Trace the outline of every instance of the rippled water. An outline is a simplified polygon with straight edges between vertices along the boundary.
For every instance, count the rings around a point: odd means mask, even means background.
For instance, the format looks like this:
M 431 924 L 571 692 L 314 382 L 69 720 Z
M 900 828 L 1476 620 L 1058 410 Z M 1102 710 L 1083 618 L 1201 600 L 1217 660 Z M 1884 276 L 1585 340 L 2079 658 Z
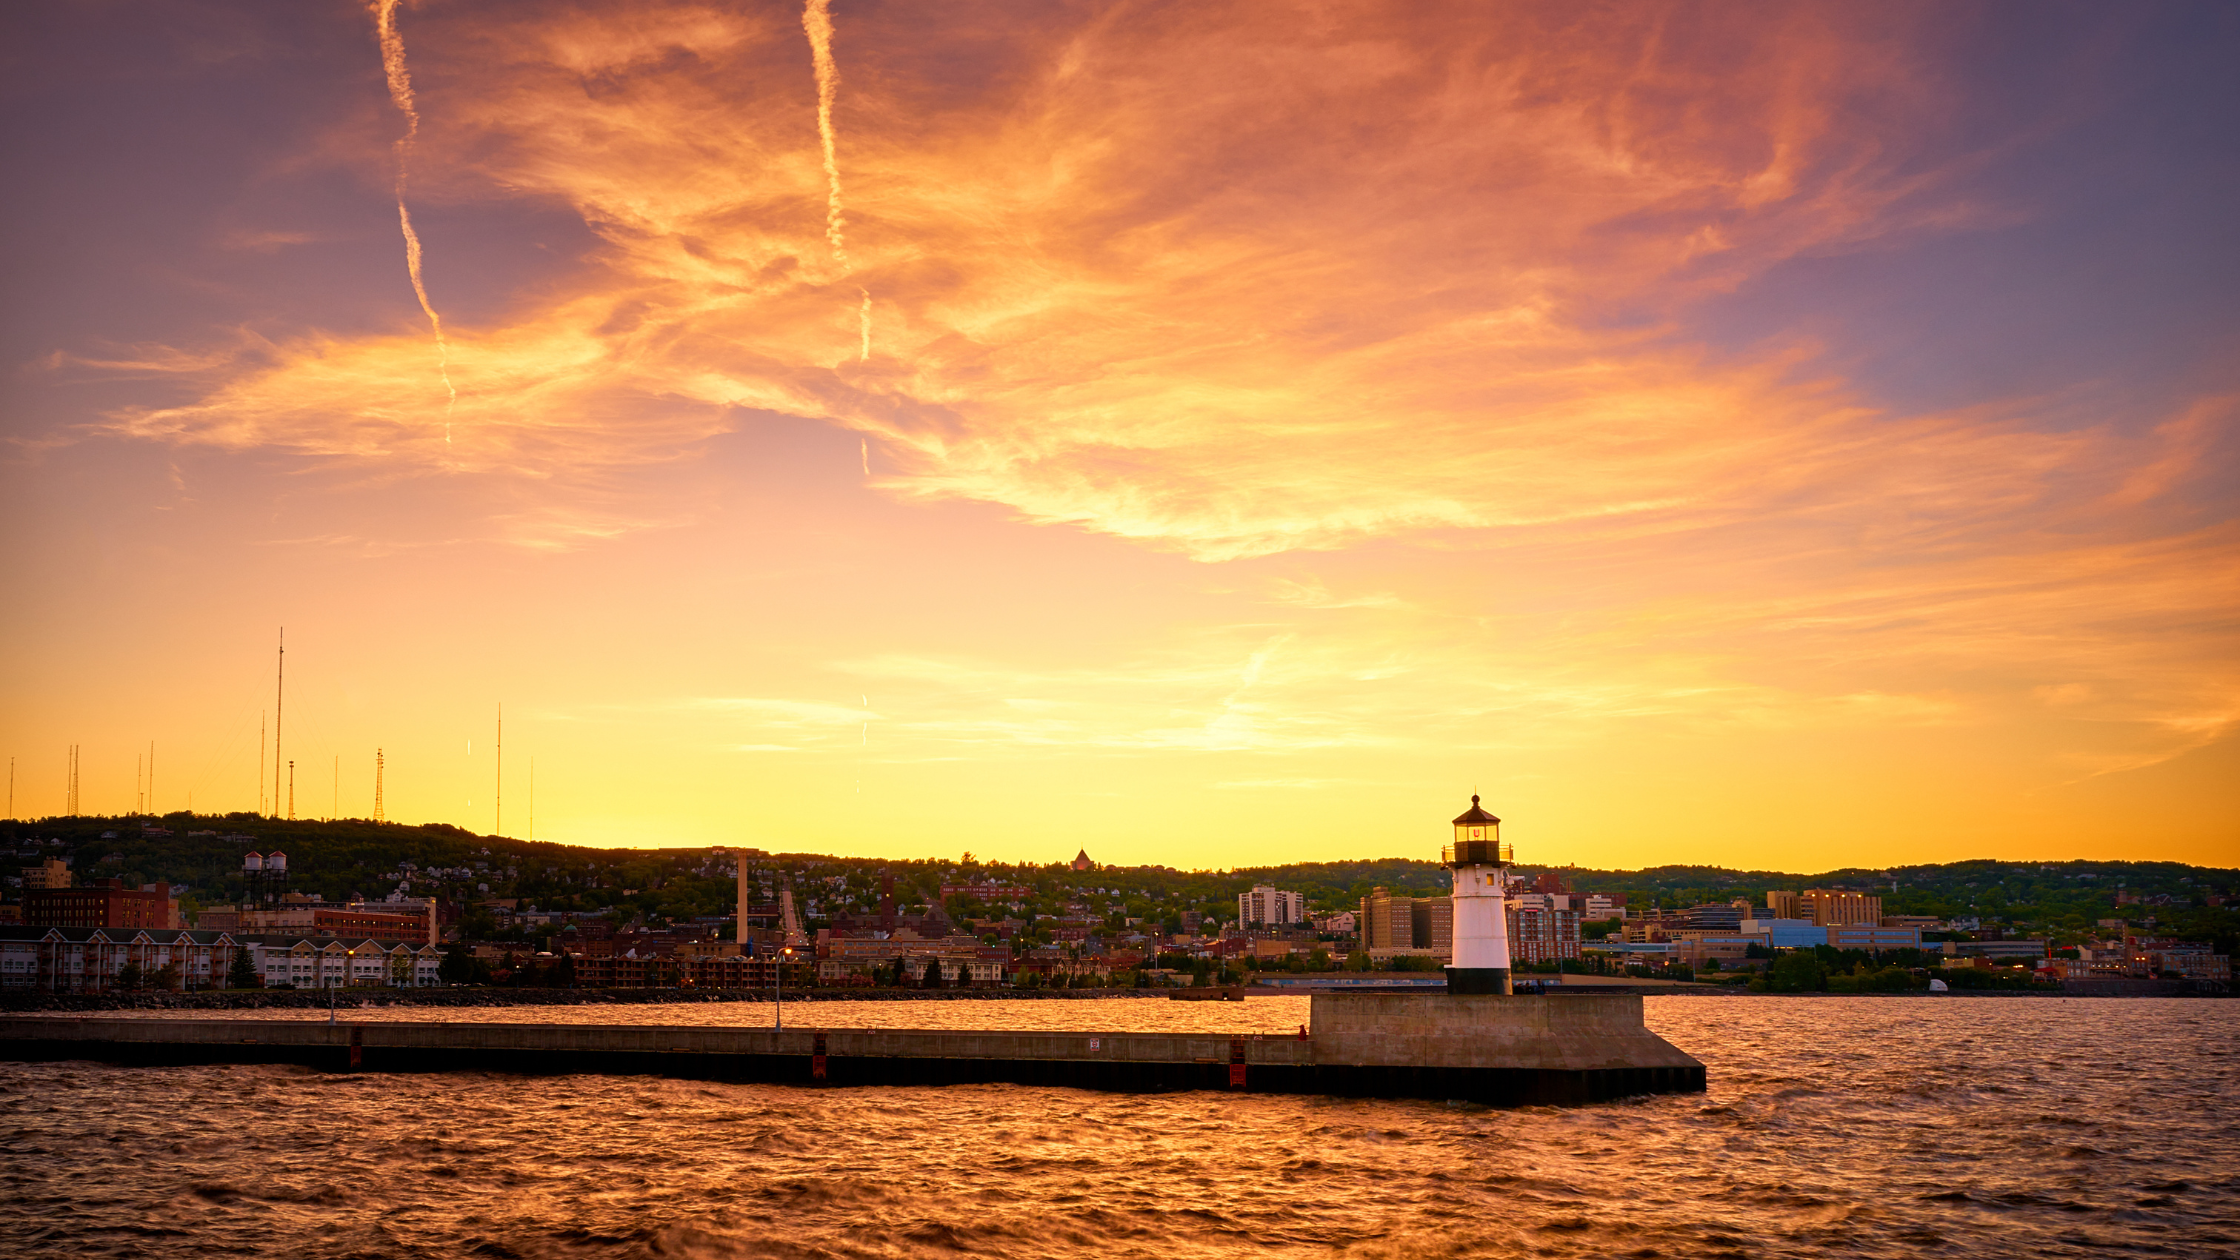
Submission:
M 2240 1255 L 2240 1004 L 2202 1000 L 1649 998 L 1650 1023 L 1710 1066 L 1711 1092 L 1577 1108 L 1500 1111 L 1422 1103 L 1200 1093 L 1143 1097 L 1003 1086 L 834 1090 L 608 1077 L 333 1076 L 269 1067 L 125 1069 L 83 1064 L 0 1065 L 0 1245 L 7 1255 L 1022 1257 L 1196 1257 L 1268 1249 L 1352 1256 L 1897 1256 Z M 818 1004 L 818 1025 L 1282 1029 L 1304 1019 L 1302 998 L 1244 1003 L 1074 1002 Z M 399 1018 L 555 1018 L 591 1022 L 740 1022 L 761 1012 L 739 1007 L 357 1012 Z

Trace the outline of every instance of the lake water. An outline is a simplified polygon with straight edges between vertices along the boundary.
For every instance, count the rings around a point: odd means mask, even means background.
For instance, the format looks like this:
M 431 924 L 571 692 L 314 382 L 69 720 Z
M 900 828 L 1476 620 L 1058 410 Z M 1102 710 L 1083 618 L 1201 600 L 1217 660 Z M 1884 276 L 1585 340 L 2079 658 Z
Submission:
M 1709 1065 L 1710 1092 L 1558 1110 L 1221 1094 L 1134 1096 L 1003 1086 L 831 1090 L 616 1077 L 332 1076 L 279 1067 L 128 1069 L 89 1064 L 0 1064 L 0 1255 L 71 1256 L 1213 1257 L 1260 1251 L 1356 1257 L 1482 1256 L 1675 1257 L 2240 1255 L 2240 1003 L 2178 1000 L 1650 997 L 1650 1025 Z M 1288 1032 L 1306 1019 L 1304 997 L 1233 1004 L 1128 1000 L 852 1003 L 788 1006 L 788 1025 Z M 346 1018 L 729 1024 L 768 1022 L 767 1005 L 358 1010 Z M 325 1012 L 233 1012 L 235 1018 L 322 1018 Z

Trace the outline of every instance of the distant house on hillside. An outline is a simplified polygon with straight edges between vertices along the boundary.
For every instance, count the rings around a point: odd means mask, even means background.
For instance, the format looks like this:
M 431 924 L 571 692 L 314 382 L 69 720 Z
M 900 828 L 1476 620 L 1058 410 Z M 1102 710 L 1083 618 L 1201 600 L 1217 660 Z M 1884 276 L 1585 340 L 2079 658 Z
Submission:
M 1079 872 L 1096 870 L 1096 865 L 1089 857 L 1083 848 L 1071 864 L 1072 870 Z

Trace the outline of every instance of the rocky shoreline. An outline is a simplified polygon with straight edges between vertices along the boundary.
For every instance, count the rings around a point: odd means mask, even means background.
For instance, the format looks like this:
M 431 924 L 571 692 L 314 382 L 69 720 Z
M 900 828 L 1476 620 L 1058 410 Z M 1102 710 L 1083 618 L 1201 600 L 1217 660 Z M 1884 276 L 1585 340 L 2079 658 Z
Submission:
M 772 1001 L 770 990 L 461 988 L 345 990 L 335 995 L 341 1007 L 380 1006 L 456 1007 L 762 1003 Z M 0 1012 L 90 1012 L 114 1010 L 178 1010 L 327 1009 L 330 991 L 282 989 L 81 994 L 0 990 Z M 1164 997 L 1164 990 L 1114 989 L 1072 989 L 934 990 L 835 988 L 785 992 L 786 1003 L 826 1001 L 956 1001 L 1036 999 L 1073 1000 Z

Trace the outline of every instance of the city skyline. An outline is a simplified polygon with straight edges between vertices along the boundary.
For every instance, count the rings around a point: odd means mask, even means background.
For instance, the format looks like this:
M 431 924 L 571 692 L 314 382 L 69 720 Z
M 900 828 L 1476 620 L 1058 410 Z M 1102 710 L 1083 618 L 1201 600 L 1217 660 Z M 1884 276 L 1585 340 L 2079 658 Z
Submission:
M 295 759 L 298 814 L 371 815 L 379 747 L 387 818 L 493 829 L 503 704 L 507 834 L 526 836 L 533 757 L 536 838 L 588 845 L 736 845 L 837 855 L 911 853 L 1225 868 L 1436 849 L 1448 817 L 1480 793 L 1527 864 L 1635 868 L 1685 861 L 1770 871 L 2051 855 L 2229 865 L 2239 836 L 2233 418 L 2240 387 L 2228 13 L 2049 8 L 2027 33 L 1963 6 L 1692 14 L 1391 6 L 1286 18 L 1255 6 L 912 10 L 846 0 L 812 5 L 200 5 L 116 23 L 89 8 L 10 18 L 45 54 L 17 67 L 16 112 L 54 121 L 17 139 L 5 353 L 8 697 L 0 721 L 17 816 L 61 813 L 72 765 L 84 814 L 133 808 L 152 750 L 157 809 L 251 810 Z M 287 626 L 286 747 L 262 743 Z

